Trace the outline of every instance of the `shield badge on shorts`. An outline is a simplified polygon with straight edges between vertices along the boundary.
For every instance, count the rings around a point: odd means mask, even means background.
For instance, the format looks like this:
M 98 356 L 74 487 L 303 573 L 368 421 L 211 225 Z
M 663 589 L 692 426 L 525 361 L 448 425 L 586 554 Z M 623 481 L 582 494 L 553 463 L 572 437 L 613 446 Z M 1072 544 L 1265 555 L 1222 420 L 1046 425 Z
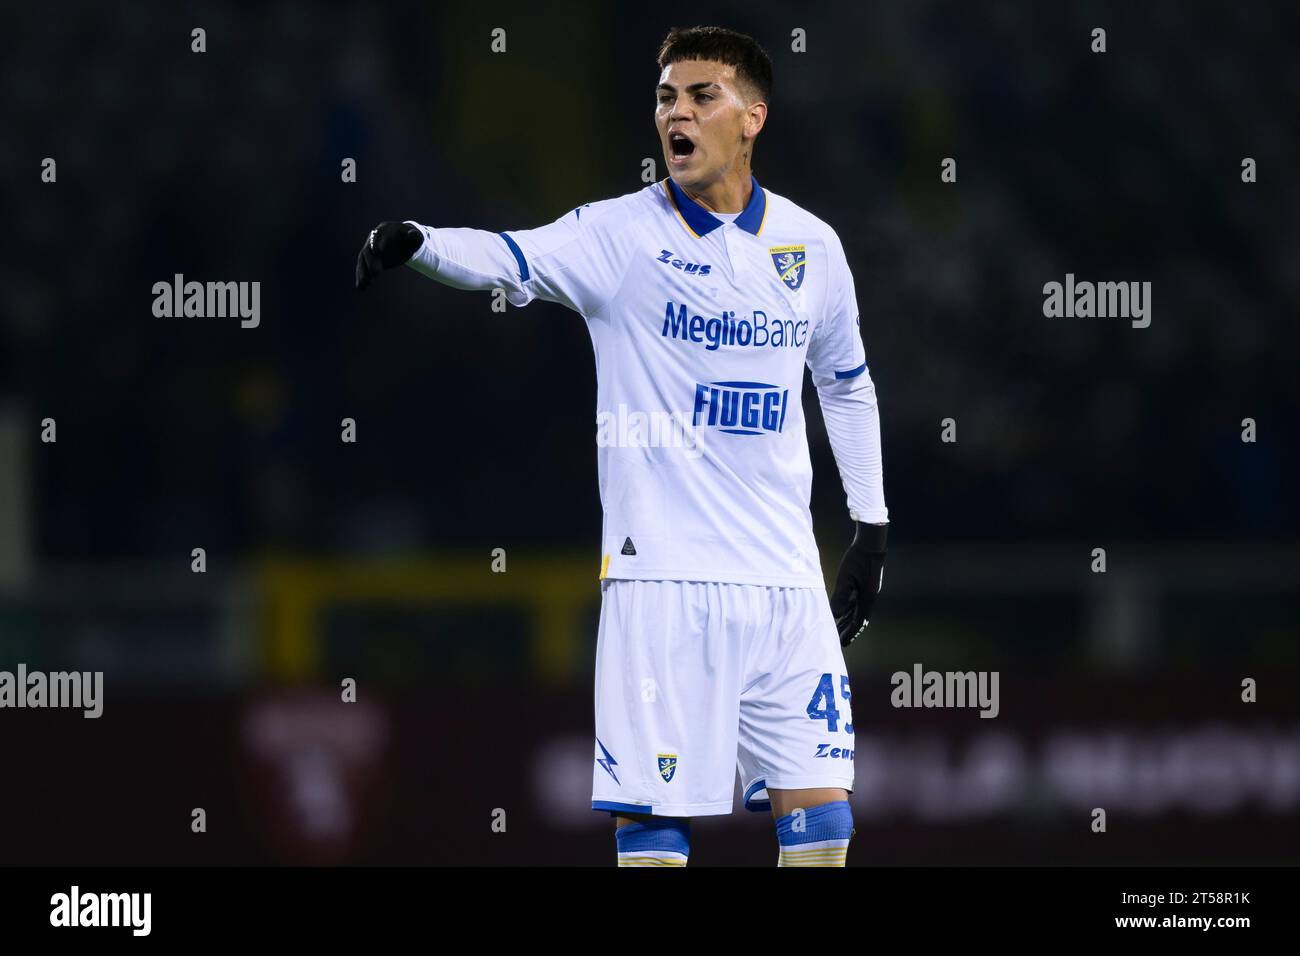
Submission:
M 778 276 L 791 291 L 799 290 L 804 278 L 806 265 L 806 248 L 803 244 L 768 248 Z
M 661 776 L 666 783 L 671 781 L 674 777 L 677 764 L 677 754 L 658 754 L 658 767 Z

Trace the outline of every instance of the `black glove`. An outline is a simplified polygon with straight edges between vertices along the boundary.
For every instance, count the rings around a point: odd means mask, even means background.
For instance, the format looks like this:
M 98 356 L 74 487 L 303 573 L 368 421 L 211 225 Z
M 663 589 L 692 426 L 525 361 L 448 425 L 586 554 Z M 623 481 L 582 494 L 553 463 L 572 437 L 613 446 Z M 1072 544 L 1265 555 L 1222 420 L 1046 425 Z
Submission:
M 406 222 L 383 222 L 371 230 L 358 256 L 356 268 L 356 289 L 363 290 L 369 285 L 372 278 L 385 270 L 395 268 L 407 262 L 424 241 L 419 229 Z
M 866 630 L 875 601 L 882 585 L 888 525 L 878 525 L 855 521 L 856 529 L 855 535 L 841 562 L 830 604 L 840 636 L 841 645 L 846 647 Z

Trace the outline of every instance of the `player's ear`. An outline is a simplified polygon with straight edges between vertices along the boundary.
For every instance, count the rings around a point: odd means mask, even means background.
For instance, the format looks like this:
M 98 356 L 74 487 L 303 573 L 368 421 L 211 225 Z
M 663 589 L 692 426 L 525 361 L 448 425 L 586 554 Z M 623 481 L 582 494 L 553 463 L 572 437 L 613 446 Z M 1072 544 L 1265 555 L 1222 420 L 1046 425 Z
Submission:
M 766 103 L 759 100 L 748 107 L 744 128 L 744 136 L 748 139 L 752 139 L 757 136 L 765 124 L 768 108 Z

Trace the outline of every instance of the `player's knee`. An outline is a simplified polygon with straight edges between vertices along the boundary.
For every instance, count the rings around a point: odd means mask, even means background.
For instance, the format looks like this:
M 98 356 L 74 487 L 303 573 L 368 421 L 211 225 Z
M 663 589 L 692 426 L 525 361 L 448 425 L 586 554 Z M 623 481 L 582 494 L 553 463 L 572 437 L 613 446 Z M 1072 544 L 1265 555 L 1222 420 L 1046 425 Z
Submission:
M 848 798 L 848 791 L 840 788 L 782 789 L 768 787 L 768 794 L 774 817 L 778 819 L 792 813 L 799 808 L 806 810 L 829 803 L 846 802 Z
M 619 866 L 685 866 L 689 856 L 690 832 L 690 820 L 685 818 L 659 817 L 635 814 L 632 818 L 621 816 L 617 818 L 619 824 L 615 834 Z
M 650 814 L 619 814 L 614 817 L 616 826 L 616 830 L 634 823 L 644 823 L 656 819 Z M 666 819 L 662 817 L 658 819 Z

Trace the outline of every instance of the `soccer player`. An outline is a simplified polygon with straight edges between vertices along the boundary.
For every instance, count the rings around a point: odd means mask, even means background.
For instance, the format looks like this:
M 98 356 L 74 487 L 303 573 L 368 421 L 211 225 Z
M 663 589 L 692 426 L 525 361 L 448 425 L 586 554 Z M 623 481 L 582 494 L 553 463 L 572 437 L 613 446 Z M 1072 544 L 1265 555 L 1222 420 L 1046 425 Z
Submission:
M 753 148 L 769 112 L 771 59 L 753 39 L 724 28 L 672 29 L 659 51 L 655 119 L 669 176 L 636 192 L 580 206 L 547 226 L 502 232 L 384 222 L 370 232 L 357 259 L 356 284 L 364 289 L 376 274 L 403 264 L 456 289 L 501 290 L 516 307 L 538 298 L 563 304 L 584 316 L 597 356 L 599 485 L 604 513 L 596 674 L 593 808 L 615 815 L 618 862 L 622 865 L 685 865 L 689 854 L 690 817 L 731 813 L 736 765 L 746 806 L 775 816 L 780 865 L 843 865 L 852 831 L 853 735 L 850 689 L 842 649 L 865 629 L 882 582 L 887 526 L 876 397 L 861 341 L 853 281 L 840 240 L 829 224 L 760 185 L 751 172 Z M 801 399 L 805 363 L 817 390 L 855 531 L 828 602 L 809 510 L 811 470 Z

